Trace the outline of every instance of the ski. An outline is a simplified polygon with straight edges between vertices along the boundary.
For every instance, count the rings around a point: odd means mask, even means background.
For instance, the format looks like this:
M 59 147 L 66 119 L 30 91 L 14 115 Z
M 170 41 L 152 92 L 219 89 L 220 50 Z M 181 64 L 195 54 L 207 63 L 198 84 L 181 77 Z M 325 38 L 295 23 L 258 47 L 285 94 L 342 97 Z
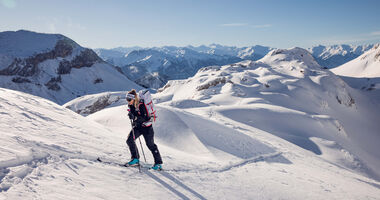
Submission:
M 98 162 L 106 164 L 115 166 L 119 166 L 129 168 L 139 168 L 139 170 L 141 166 L 141 169 L 147 170 L 158 171 L 163 171 L 163 169 L 155 170 L 154 170 L 148 165 L 144 164 L 132 165 L 124 164 L 112 161 L 102 159 L 102 158 L 99 157 L 95 160 Z

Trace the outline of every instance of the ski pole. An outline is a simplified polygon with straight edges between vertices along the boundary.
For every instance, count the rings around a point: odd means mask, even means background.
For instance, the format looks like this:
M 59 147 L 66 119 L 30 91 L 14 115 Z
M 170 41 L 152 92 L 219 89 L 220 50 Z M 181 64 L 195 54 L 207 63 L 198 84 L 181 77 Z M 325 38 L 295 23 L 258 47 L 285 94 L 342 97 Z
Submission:
M 144 158 L 145 164 L 147 162 L 146 159 L 145 155 L 141 141 L 141 138 L 139 138 L 139 140 L 141 148 Z
M 132 128 L 132 133 L 133 139 L 135 146 L 135 150 L 138 154 L 138 149 L 135 141 L 135 137 L 133 123 L 132 119 L 130 119 Z M 138 167 L 139 165 L 139 171 L 141 174 L 141 166 L 139 163 Z M 141 143 L 141 140 L 140 141 Z

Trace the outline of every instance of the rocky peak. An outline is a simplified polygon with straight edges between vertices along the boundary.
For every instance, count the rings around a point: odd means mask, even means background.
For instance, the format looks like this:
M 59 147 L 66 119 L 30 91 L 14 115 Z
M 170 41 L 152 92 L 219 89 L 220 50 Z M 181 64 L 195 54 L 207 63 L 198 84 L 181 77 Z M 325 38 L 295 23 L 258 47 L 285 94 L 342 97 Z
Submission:
M 90 49 L 85 49 L 81 51 L 79 55 L 76 56 L 73 60 L 69 61 L 70 60 L 65 60 L 61 61 L 57 70 L 57 73 L 60 74 L 68 74 L 70 73 L 72 68 L 76 68 L 78 69 L 84 67 L 91 67 L 93 64 L 103 62 L 103 61 L 95 52 Z
M 60 57 L 66 57 L 72 54 L 74 48 L 77 44 L 73 41 L 69 39 L 65 38 L 64 39 L 58 40 L 53 50 L 43 53 L 39 53 L 33 56 L 24 59 L 20 58 L 15 58 L 13 62 L 7 67 L 4 69 L 0 71 L 0 75 L 17 75 L 25 77 L 35 75 L 38 71 L 38 64 L 39 64 L 49 59 L 54 59 Z

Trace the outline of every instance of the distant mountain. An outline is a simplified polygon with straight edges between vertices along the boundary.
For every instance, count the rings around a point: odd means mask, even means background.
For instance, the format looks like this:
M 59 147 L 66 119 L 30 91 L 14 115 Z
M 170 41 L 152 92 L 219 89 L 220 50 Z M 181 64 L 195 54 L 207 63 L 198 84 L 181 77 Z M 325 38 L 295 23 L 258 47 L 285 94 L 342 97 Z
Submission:
M 0 32 L 0 87 L 22 91 L 49 99 L 57 103 L 62 104 L 79 96 L 107 91 L 112 91 L 127 90 L 131 88 L 141 88 L 122 74 L 119 69 L 105 62 L 91 49 L 83 48 L 72 40 L 60 34 L 45 34 L 22 30 L 15 32 L 14 31 Z
M 107 51 L 101 50 L 97 50 L 98 55 L 110 63 L 119 66 L 127 77 L 139 84 L 145 87 L 156 88 L 162 87 L 169 80 L 187 78 L 195 74 L 197 70 L 203 67 L 213 65 L 221 65 L 233 63 L 245 60 L 256 60 L 262 57 L 272 49 L 272 48 L 261 46 L 246 47 L 240 48 L 211 44 L 213 45 L 195 47 L 191 46 L 183 47 L 167 46 L 141 49 L 137 47 L 133 47 L 137 50 L 126 49 L 114 49 Z M 130 50 L 128 53 L 124 54 L 126 50 Z
M 212 44 L 208 46 L 203 45 L 196 47 L 191 46 L 187 46 L 187 47 L 196 51 L 215 55 L 225 55 L 238 57 L 242 59 L 249 60 L 257 60 L 265 56 L 265 55 L 274 48 L 258 45 L 247 47 L 240 47 L 242 48 L 231 46 L 227 46 L 216 44 Z
M 361 45 L 357 46 L 353 45 L 338 45 L 326 46 L 320 45 L 308 49 L 312 54 L 318 63 L 322 66 L 326 68 L 334 68 L 350 61 L 356 58 L 361 55 L 366 51 L 372 48 L 374 46 L 372 45 Z
M 126 54 L 130 53 L 131 51 L 143 49 L 140 47 L 136 46 L 134 47 L 119 47 L 110 49 L 98 48 L 93 50 L 97 53 L 97 55 L 107 62 L 114 65 L 118 66 L 122 66 L 127 62 L 125 61 L 124 60 L 124 56 L 125 58 Z

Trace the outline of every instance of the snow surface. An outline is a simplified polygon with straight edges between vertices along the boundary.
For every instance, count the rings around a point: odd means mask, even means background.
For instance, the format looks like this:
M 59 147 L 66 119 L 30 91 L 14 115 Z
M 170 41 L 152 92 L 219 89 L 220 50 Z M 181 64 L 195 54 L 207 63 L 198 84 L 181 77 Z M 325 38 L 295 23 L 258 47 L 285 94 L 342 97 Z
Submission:
M 380 106 L 380 44 L 377 44 L 371 49 L 366 52 L 361 56 L 349 62 L 331 70 L 334 73 L 338 75 L 351 87 L 361 91 L 359 92 L 366 96 L 370 98 L 371 104 L 376 104 L 378 109 Z
M 380 77 L 380 44 L 377 44 L 371 49 L 367 51 L 363 54 L 357 58 L 349 62 L 331 70 L 333 72 L 338 75 L 343 76 L 355 77 L 360 78 L 364 77 L 367 78 Z
M 380 183 L 330 162 L 268 133 L 237 122 L 226 124 L 227 121 L 216 121 L 180 109 L 159 105 L 160 117 L 155 125 L 156 141 L 163 156 L 165 172 L 144 171 L 140 174 L 136 168 L 126 168 L 94 161 L 98 156 L 108 160 L 122 163 L 128 160 L 129 154 L 125 144 L 125 139 L 130 129 L 125 106 L 112 107 L 98 112 L 85 118 L 47 100 L 19 92 L 0 88 L 1 141 L 0 178 L 0 198 L 5 199 L 176 199 L 329 199 L 378 199 Z M 153 162 L 150 152 L 144 146 L 148 164 Z M 104 124 L 104 126 L 94 122 L 93 120 Z M 332 144 L 325 142 L 326 146 Z

